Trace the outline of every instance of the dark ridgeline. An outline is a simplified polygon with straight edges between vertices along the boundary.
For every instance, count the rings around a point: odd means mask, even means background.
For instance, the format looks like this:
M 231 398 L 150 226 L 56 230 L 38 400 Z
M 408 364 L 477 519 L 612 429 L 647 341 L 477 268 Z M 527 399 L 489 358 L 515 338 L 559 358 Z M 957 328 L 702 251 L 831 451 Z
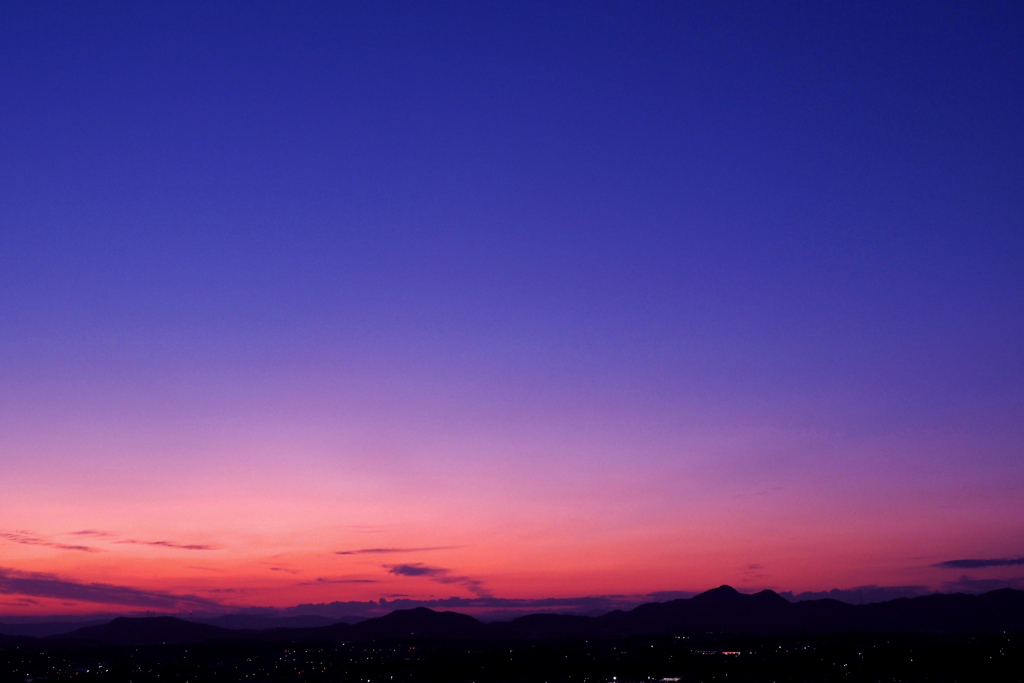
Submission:
M 235 614 L 229 614 L 218 617 L 199 619 L 198 622 L 229 629 L 242 629 L 259 630 L 275 628 L 306 628 L 326 626 L 342 621 L 353 623 L 364 620 L 363 618 L 344 618 L 336 619 L 322 616 L 308 615 L 281 617 L 276 617 L 261 615 Z
M 418 638 L 489 641 L 579 638 L 618 638 L 642 635 L 702 635 L 710 633 L 759 636 L 807 635 L 851 633 L 935 633 L 940 634 L 1024 632 L 1024 591 L 1004 589 L 980 595 L 942 594 L 863 605 L 852 605 L 828 599 L 791 603 L 772 591 L 746 595 L 724 586 L 687 599 L 641 605 L 630 611 L 615 611 L 599 617 L 549 614 L 526 615 L 508 622 L 483 623 L 468 615 L 420 608 L 404 610 L 354 624 L 340 623 L 312 628 L 230 629 L 168 617 L 148 618 L 118 618 L 104 625 L 81 628 L 62 635 L 50 636 L 50 640 L 80 640 L 119 645 L 183 644 L 222 641 L 299 642 L 351 642 L 406 638 Z
M 205 624 L 186 621 L 181 619 L 166 616 L 162 617 L 132 618 L 119 617 L 104 625 L 80 628 L 70 633 L 50 637 L 51 640 L 68 639 L 78 639 L 95 641 L 116 645 L 133 645 L 142 646 L 168 644 L 182 644 L 206 642 L 222 639 L 224 633 L 242 633 Z
M 0 640 L 4 636 L 27 636 L 42 638 L 53 635 L 65 634 L 84 627 L 109 623 L 110 619 L 105 619 L 72 622 L 52 621 L 33 623 L 22 623 L 10 624 L 0 623 Z

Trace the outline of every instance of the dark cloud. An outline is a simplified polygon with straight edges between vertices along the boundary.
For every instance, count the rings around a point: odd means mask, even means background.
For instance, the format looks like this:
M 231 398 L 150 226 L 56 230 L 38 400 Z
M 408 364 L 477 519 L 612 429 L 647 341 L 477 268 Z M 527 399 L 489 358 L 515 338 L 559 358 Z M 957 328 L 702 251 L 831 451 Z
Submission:
M 73 532 L 67 535 L 86 536 L 109 537 L 116 535 L 111 533 L 102 531 L 92 530 L 81 530 Z
M 435 576 L 445 574 L 449 570 L 425 566 L 421 564 L 400 564 L 396 565 L 388 566 L 389 573 L 401 576 Z
M 199 551 L 212 550 L 218 549 L 217 547 L 203 544 L 185 544 L 162 540 L 154 541 L 144 541 L 132 539 L 125 539 L 114 542 L 117 544 L 131 544 L 170 548 L 175 549 Z
M 658 602 L 662 602 L 679 599 L 688 599 L 693 597 L 698 593 L 686 591 L 659 591 L 640 596 L 648 601 Z M 613 597 L 611 596 L 601 596 L 604 597 Z
M 943 583 L 943 591 L 948 592 L 982 593 L 1005 588 L 1012 588 L 1020 590 L 1024 590 L 1024 577 L 1017 577 L 1006 579 L 980 579 L 964 575 L 957 580 Z
M 219 608 L 219 603 L 193 595 L 180 595 L 101 583 L 84 583 L 60 578 L 52 574 L 19 571 L 14 569 L 0 568 L 0 594 L 26 596 L 107 604 L 116 604 L 129 606 L 168 609 L 182 607 Z
M 480 580 L 465 576 L 453 575 L 449 569 L 427 566 L 420 563 L 412 563 L 410 564 L 386 565 L 385 568 L 392 574 L 400 576 L 417 577 L 427 577 L 431 580 L 440 583 L 461 585 L 475 594 L 479 597 L 488 597 L 489 593 Z
M 873 585 L 867 585 L 848 589 L 834 589 L 827 591 L 806 592 L 795 594 L 788 591 L 779 593 L 783 597 L 792 602 L 823 599 L 831 599 L 852 604 L 864 604 L 882 602 L 900 598 L 911 598 L 935 592 L 924 586 L 894 586 L 884 587 Z
M 1024 558 L 1017 558 L 1015 559 L 964 559 L 952 560 L 941 562 L 931 566 L 939 568 L 974 569 L 992 567 L 1015 566 L 1024 565 Z
M 312 582 L 305 582 L 298 585 L 334 584 L 353 584 L 374 583 L 378 583 L 378 581 L 373 579 L 351 578 L 340 578 L 320 577 Z
M 269 568 L 270 571 L 274 571 L 283 572 L 295 575 L 300 573 L 299 571 L 290 568 L 274 566 Z
M 401 553 L 420 552 L 446 550 L 457 549 L 465 546 L 436 546 L 434 547 L 404 548 L 371 548 L 337 551 L 334 554 L 341 555 L 384 554 Z
M 55 541 L 22 531 L 17 532 L 0 532 L 0 538 L 19 544 L 50 547 L 63 550 L 67 550 L 83 552 L 101 552 L 101 549 L 86 546 L 60 543 Z

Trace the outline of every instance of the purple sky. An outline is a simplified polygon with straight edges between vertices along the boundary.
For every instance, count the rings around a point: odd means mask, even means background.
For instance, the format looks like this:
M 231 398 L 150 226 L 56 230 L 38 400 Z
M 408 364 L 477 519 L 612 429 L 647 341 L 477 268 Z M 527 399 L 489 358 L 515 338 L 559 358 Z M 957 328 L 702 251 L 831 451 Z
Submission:
M 0 18 L 0 613 L 19 614 L 213 604 L 234 607 L 402 598 L 536 599 L 701 590 L 721 584 L 799 592 L 874 585 L 958 591 L 1020 584 L 1024 509 L 1024 90 L 1024 11 L 1013 3 L 723 4 L 703 8 L 676 3 L 7 3 Z

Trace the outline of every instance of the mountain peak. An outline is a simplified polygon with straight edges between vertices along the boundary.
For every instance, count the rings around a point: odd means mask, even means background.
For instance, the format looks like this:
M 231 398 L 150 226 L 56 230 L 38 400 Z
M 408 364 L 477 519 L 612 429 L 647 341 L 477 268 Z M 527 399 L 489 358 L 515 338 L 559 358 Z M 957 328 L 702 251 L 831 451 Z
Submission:
M 718 587 L 704 592 L 694 596 L 693 600 L 732 598 L 743 595 L 729 585 L 722 585 Z
M 751 596 L 767 601 L 773 601 L 775 602 L 780 601 L 788 603 L 790 602 L 788 601 L 776 592 L 770 589 L 766 589 L 756 593 Z

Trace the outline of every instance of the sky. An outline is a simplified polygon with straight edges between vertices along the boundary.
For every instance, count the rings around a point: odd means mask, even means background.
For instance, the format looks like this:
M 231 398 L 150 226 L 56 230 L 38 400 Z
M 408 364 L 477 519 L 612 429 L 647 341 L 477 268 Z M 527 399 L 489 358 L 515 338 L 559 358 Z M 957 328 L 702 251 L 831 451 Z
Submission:
M 338 602 L 457 599 L 493 604 L 609 596 L 657 597 L 721 585 L 812 594 L 835 589 L 978 591 L 1024 583 L 1024 47 L 1021 3 L 794 3 L 520 2 L 503 3 L 3 2 L 0 16 L 0 615 L 235 609 Z

